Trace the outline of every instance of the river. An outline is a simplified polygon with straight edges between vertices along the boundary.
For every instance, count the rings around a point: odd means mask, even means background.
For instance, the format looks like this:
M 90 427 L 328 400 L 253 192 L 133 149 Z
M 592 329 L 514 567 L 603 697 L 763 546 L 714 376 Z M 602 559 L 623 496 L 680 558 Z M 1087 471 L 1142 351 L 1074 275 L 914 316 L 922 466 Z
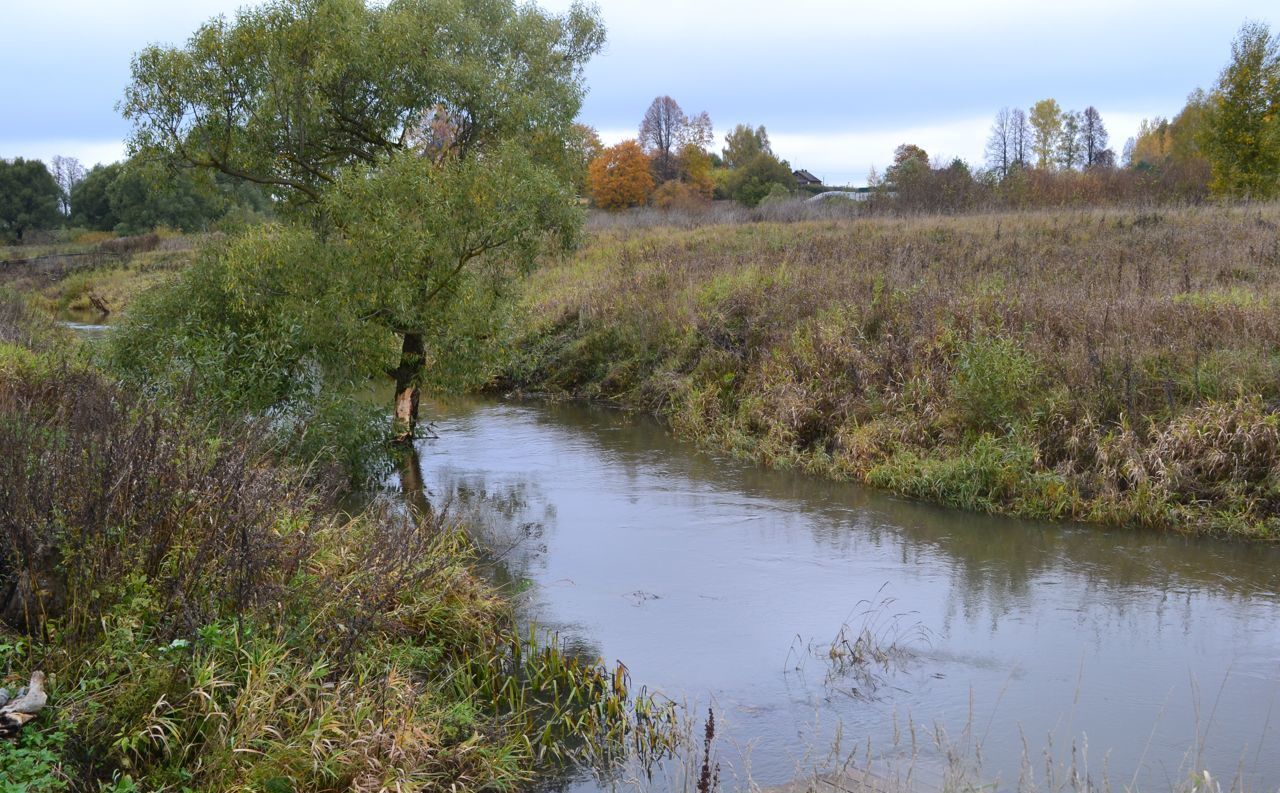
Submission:
M 1280 548 L 990 517 L 914 503 L 865 489 L 699 453 L 647 419 L 587 406 L 463 401 L 432 406 L 438 437 L 419 442 L 423 480 L 432 501 L 471 521 L 526 618 L 548 628 L 581 653 L 627 664 L 633 683 L 673 698 L 698 717 L 712 704 L 718 721 L 717 751 L 725 788 L 776 785 L 820 766 L 837 736 L 890 777 L 911 768 L 913 787 L 936 788 L 957 764 L 983 764 L 968 774 L 1013 790 L 1027 769 L 1042 790 L 1052 765 L 1059 781 L 1074 767 L 1100 786 L 1170 789 L 1205 767 L 1226 787 L 1236 777 L 1245 790 L 1280 790 L 1280 725 L 1271 724 L 1280 689 Z M 834 673 L 825 653 L 844 626 L 869 627 L 881 646 L 902 650 L 887 667 L 871 664 L 864 675 Z M 575 789 L 608 788 L 610 782 L 584 777 Z

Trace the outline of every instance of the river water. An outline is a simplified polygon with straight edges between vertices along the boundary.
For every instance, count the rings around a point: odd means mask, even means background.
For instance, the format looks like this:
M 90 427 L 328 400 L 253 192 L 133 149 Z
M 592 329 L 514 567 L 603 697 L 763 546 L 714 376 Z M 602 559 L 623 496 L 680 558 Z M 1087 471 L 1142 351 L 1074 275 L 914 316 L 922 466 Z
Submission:
M 1073 762 L 1099 785 L 1168 789 L 1204 767 L 1225 784 L 1238 776 L 1246 790 L 1280 790 L 1280 659 L 1280 549 L 996 518 L 913 503 L 861 488 L 708 456 L 672 439 L 658 422 L 580 405 L 467 402 L 434 407 L 438 438 L 420 442 L 422 475 L 431 500 L 469 518 L 497 561 L 497 573 L 518 592 L 523 616 L 555 631 L 575 649 L 627 665 L 634 683 L 663 693 L 700 715 L 713 704 L 720 727 L 716 741 L 726 787 L 780 784 L 814 767 L 839 734 L 846 749 L 855 744 L 889 774 L 908 766 L 924 788 L 940 785 L 947 763 L 939 743 L 971 764 L 981 755 L 983 779 L 1013 790 L 1028 759 L 1038 785 L 1046 782 L 1046 760 L 1060 776 Z M 872 665 L 873 675 L 835 674 L 824 653 L 845 626 L 870 629 L 880 643 L 903 651 L 888 668 Z M 584 779 L 581 790 L 607 785 Z M 918 725 L 914 750 L 908 729 Z
M 431 405 L 438 437 L 418 442 L 422 480 L 430 500 L 467 520 L 493 560 L 493 574 L 515 594 L 522 618 L 556 632 L 575 651 L 628 666 L 633 683 L 680 702 L 693 717 L 715 707 L 720 771 L 726 789 L 776 785 L 825 766 L 835 742 L 880 773 L 924 790 L 943 787 L 948 767 L 966 766 L 965 779 L 1012 791 L 1029 772 L 1035 788 L 1060 787 L 1074 766 L 1100 788 L 1167 790 L 1207 767 L 1225 790 L 1280 791 L 1280 548 L 983 516 L 906 501 L 853 485 L 782 472 L 698 452 L 651 420 L 588 405 L 459 401 Z M 866 675 L 836 673 L 824 655 L 834 639 L 869 627 L 879 646 L 903 650 L 887 667 L 871 664 Z M 570 787 L 589 792 L 623 785 L 586 774 Z M 83 322 L 70 327 L 92 338 L 108 327 Z

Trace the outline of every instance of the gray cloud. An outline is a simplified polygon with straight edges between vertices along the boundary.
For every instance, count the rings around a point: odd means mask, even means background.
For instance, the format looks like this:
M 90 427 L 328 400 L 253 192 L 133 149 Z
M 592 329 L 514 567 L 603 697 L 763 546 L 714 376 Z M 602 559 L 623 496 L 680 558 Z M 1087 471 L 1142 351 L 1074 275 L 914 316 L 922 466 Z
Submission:
M 1002 106 L 1026 106 L 1047 95 L 1074 109 L 1095 103 L 1112 120 L 1113 136 L 1128 135 L 1140 116 L 1176 113 L 1189 90 L 1211 84 L 1228 55 L 1231 37 L 1246 18 L 1276 21 L 1273 0 L 1224 0 L 1209 7 L 1201 1 L 1032 3 L 1003 0 L 963 3 L 922 0 L 913 4 L 830 0 L 705 0 L 701 2 L 604 0 L 599 5 L 609 31 L 608 49 L 587 68 L 591 91 L 583 111 L 584 121 L 614 135 L 634 129 L 652 97 L 670 93 L 689 111 L 709 110 L 720 133 L 740 122 L 767 125 L 782 152 L 813 170 L 855 175 L 891 156 L 890 141 L 922 134 L 947 154 L 977 159 L 985 136 L 981 122 Z M 0 35 L 0 70 L 11 76 L 0 134 L 0 155 L 57 141 L 81 141 L 102 151 L 128 133 L 114 108 L 126 85 L 130 55 L 150 42 L 181 43 L 202 21 L 219 12 L 232 13 L 238 0 L 96 2 L 92 0 L 60 0 L 8 9 Z M 568 7 L 570 0 L 544 0 L 553 11 Z M 962 146 L 959 130 L 975 137 Z

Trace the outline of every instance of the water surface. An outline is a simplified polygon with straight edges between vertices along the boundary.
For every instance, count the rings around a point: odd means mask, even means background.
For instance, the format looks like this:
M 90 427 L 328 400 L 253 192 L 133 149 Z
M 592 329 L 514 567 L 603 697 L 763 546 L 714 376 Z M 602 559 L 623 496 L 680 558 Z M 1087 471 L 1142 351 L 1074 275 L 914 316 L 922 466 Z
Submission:
M 1087 750 L 1089 771 L 1100 784 L 1104 770 L 1113 787 L 1169 788 L 1205 766 L 1226 781 L 1239 773 L 1250 790 L 1280 790 L 1280 741 L 1271 714 L 1280 697 L 1280 549 L 995 518 L 913 503 L 855 486 L 758 468 L 696 452 L 652 421 L 584 406 L 479 402 L 437 407 L 438 438 L 420 442 L 423 478 L 432 500 L 468 512 L 520 599 L 522 612 L 586 652 L 626 663 L 634 683 L 665 693 L 699 713 L 713 702 L 721 725 L 719 752 L 727 784 L 781 784 L 811 765 L 841 726 L 844 738 L 905 762 L 907 721 L 940 728 L 961 748 L 981 742 L 985 777 L 999 777 L 1002 790 L 1016 786 L 1023 754 L 1028 751 L 1042 780 L 1045 750 L 1061 765 Z M 808 651 L 828 645 L 846 623 L 884 626 L 894 614 L 917 655 L 870 686 L 850 677 L 828 680 L 826 664 Z M 920 778 L 940 775 L 942 760 L 925 744 L 919 752 Z

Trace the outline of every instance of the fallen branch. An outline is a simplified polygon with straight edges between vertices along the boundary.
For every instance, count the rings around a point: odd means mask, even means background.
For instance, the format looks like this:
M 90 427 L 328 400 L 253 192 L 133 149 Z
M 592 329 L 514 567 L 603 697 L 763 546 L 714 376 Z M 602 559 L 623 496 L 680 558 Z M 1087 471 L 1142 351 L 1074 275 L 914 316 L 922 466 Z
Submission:
M 111 310 L 108 304 L 99 296 L 92 291 L 87 292 L 87 298 L 97 311 L 104 317 L 110 314 Z

